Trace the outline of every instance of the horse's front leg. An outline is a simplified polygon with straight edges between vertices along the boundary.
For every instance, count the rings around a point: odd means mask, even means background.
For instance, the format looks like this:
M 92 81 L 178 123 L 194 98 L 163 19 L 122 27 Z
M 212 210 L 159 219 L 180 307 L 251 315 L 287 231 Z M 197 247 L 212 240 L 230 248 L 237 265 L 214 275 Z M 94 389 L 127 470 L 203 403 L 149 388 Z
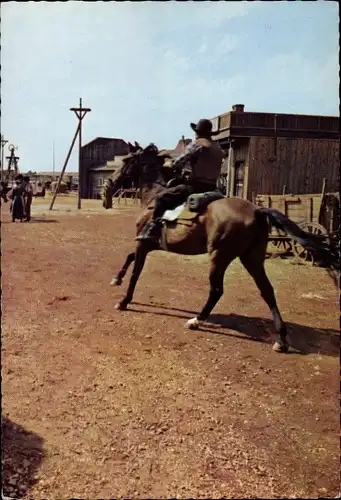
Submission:
M 121 301 L 116 304 L 115 309 L 120 310 L 126 310 L 128 305 L 132 300 L 136 285 L 144 266 L 146 258 L 148 254 L 153 248 L 148 245 L 142 243 L 138 245 L 135 255 L 135 260 L 133 269 L 130 281 L 126 295 Z
M 124 264 L 116 276 L 117 277 L 113 277 L 110 283 L 110 285 L 115 286 L 120 286 L 131 264 L 134 262 L 135 258 L 135 252 L 131 252 L 133 253 L 129 253 Z

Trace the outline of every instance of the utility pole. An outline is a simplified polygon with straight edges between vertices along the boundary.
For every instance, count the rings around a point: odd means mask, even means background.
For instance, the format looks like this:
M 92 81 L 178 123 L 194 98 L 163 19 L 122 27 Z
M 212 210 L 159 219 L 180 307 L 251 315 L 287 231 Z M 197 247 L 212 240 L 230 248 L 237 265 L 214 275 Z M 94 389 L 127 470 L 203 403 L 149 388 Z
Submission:
M 54 202 L 58 192 L 60 184 L 70 157 L 77 137 L 79 134 L 79 159 L 78 174 L 79 178 L 78 185 L 78 203 L 77 208 L 80 209 L 81 207 L 81 181 L 80 177 L 81 173 L 81 147 L 82 141 L 81 130 L 82 120 L 86 114 L 92 110 L 89 108 L 82 108 L 82 100 L 80 97 L 80 108 L 70 108 L 70 110 L 75 112 L 78 118 L 78 123 L 76 131 L 70 147 L 62 170 L 57 184 L 53 198 L 51 202 L 49 210 L 52 210 Z
M 82 105 L 82 98 L 80 98 L 80 103 L 79 108 L 70 108 L 71 111 L 74 111 L 78 118 L 79 122 L 79 153 L 78 176 L 78 204 L 76 208 L 81 209 L 81 199 L 82 181 L 81 177 L 82 157 L 82 121 L 86 114 L 86 113 L 91 111 L 91 109 L 89 108 L 83 108 Z
M 4 135 L 1 135 L 1 181 L 5 179 L 3 179 L 4 175 L 3 173 L 4 171 L 4 148 L 6 144 L 9 141 L 4 138 Z
M 53 138 L 53 179 L 54 181 L 55 173 L 55 141 Z

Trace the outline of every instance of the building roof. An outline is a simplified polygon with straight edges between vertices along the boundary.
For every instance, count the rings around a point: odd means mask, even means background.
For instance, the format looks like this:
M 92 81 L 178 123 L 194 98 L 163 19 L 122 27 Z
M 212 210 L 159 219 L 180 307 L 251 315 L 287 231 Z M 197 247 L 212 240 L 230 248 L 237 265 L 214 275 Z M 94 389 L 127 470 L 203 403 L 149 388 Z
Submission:
M 94 142 L 107 143 L 113 141 L 119 142 L 123 143 L 128 146 L 128 145 L 124 139 L 120 138 L 114 138 L 102 137 L 98 137 L 94 139 L 83 145 L 82 148 L 89 146 L 91 144 L 96 143 Z
M 125 158 L 129 155 L 123 155 L 119 156 L 119 155 L 112 160 L 108 160 L 105 164 L 94 167 L 89 169 L 91 171 L 114 171 L 118 168 L 122 167 L 124 158 Z
M 172 162 L 171 160 L 176 158 L 181 154 L 183 153 L 187 145 L 191 143 L 192 139 L 182 137 L 178 142 L 175 148 L 173 149 L 166 149 L 160 150 L 159 155 L 167 155 L 171 157 L 172 158 L 167 158 L 164 163 L 164 167 L 170 167 L 172 166 Z
M 52 176 L 50 177 L 56 176 L 60 176 L 61 171 L 39 171 L 41 172 L 37 172 L 34 174 L 31 172 L 29 175 L 33 176 L 31 177 L 40 176 Z M 78 176 L 78 172 L 74 172 L 66 171 L 64 172 L 64 176 L 70 176 L 70 175 L 74 176 Z M 23 172 L 22 172 L 23 174 L 25 173 Z
M 232 110 L 211 119 L 213 126 L 213 130 L 217 130 L 221 133 L 215 137 L 216 141 L 235 137 L 266 136 L 273 137 L 292 137 L 330 139 L 339 139 L 339 117 L 333 116 L 306 115 L 294 114 L 269 113 L 251 112 L 244 111 L 244 105 L 234 105 Z

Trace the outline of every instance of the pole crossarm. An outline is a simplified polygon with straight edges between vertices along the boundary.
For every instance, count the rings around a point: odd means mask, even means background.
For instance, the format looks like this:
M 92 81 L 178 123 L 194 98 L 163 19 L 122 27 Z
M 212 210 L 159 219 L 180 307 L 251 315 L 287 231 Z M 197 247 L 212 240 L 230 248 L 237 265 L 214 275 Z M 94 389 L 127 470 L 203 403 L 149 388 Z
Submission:
M 87 112 L 91 112 L 91 109 L 89 108 L 85 108 L 79 107 L 81 108 L 73 108 L 75 107 L 69 109 L 75 113 L 80 121 L 81 120 L 85 117 L 85 116 Z

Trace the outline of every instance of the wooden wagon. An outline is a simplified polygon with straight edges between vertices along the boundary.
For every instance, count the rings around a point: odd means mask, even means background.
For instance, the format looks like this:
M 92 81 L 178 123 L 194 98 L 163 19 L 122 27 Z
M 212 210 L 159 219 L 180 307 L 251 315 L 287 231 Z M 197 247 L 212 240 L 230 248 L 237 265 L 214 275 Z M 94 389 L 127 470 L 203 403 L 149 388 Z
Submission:
M 275 195 L 268 195 L 264 194 L 256 196 L 255 204 L 262 207 L 274 208 L 279 210 L 296 223 L 305 231 L 310 232 L 321 237 L 332 245 L 339 245 L 339 221 L 340 197 L 339 193 L 326 193 L 323 189 L 321 194 L 309 194 L 295 195 L 291 194 Z M 287 254 L 292 252 L 299 260 L 314 264 L 314 259 L 312 254 L 297 243 L 292 240 L 290 236 L 272 227 L 269 238 L 270 248 L 270 252 L 282 253 Z

